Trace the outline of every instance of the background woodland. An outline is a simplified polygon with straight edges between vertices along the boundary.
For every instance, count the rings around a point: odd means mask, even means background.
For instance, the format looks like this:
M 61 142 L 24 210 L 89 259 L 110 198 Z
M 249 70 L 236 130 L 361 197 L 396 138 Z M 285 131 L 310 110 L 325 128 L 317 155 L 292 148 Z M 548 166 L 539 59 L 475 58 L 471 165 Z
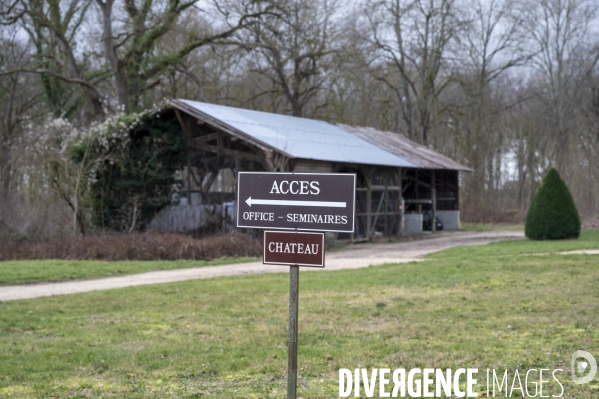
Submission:
M 0 219 L 21 233 L 44 236 L 85 231 L 86 186 L 93 182 L 96 158 L 109 163 L 111 158 L 73 145 L 87 138 L 108 145 L 119 139 L 118 127 L 137 120 L 170 98 L 183 98 L 393 131 L 426 145 L 472 168 L 475 172 L 461 174 L 461 213 L 464 221 L 521 221 L 547 169 L 555 166 L 570 189 L 583 219 L 599 215 L 599 2 L 589 0 L 359 0 L 348 2 L 336 0 L 3 0 L 0 5 Z M 106 126 L 111 126 L 112 135 L 106 135 Z

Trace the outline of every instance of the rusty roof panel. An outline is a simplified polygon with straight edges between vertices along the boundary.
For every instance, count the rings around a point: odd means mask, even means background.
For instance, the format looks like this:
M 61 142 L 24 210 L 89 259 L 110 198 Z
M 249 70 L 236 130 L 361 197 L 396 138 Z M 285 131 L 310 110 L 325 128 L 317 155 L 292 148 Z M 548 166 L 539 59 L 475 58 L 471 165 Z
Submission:
M 465 166 L 427 147 L 414 142 L 397 133 L 377 130 L 369 127 L 360 127 L 337 124 L 341 129 L 350 132 L 376 146 L 388 152 L 403 158 L 417 165 L 418 168 L 429 169 L 445 169 L 472 172 L 472 169 Z

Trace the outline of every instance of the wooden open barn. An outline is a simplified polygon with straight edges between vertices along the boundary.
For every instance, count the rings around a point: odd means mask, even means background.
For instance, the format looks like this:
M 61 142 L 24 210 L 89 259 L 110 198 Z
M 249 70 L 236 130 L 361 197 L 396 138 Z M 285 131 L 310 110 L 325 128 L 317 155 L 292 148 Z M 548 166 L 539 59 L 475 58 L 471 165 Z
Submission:
M 391 235 L 414 234 L 422 231 L 423 215 L 440 219 L 446 231 L 459 228 L 459 172 L 468 172 L 470 169 L 428 148 L 413 142 L 398 134 L 367 128 L 331 124 L 320 121 L 185 100 L 173 100 L 171 106 L 160 113 L 160 118 L 177 118 L 188 143 L 186 164 L 181 166 L 181 176 L 185 186 L 181 202 L 161 210 L 149 227 L 159 230 L 193 231 L 211 223 L 230 229 L 234 226 L 234 197 L 237 171 L 340 172 L 357 174 L 356 213 L 355 233 L 350 236 L 339 235 L 339 239 L 370 239 L 377 235 Z M 430 225 L 435 230 L 435 222 Z

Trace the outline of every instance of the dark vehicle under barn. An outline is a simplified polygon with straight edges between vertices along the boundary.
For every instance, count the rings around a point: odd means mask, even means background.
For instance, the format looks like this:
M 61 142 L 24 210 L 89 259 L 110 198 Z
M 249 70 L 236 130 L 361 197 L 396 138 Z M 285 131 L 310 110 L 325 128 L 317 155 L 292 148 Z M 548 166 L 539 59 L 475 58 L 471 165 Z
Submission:
M 423 231 L 431 231 L 432 229 L 431 223 L 432 219 L 432 212 L 433 211 L 429 210 L 423 213 Z M 439 219 L 438 217 L 435 217 L 435 230 L 438 231 L 442 231 L 443 229 L 443 224 Z

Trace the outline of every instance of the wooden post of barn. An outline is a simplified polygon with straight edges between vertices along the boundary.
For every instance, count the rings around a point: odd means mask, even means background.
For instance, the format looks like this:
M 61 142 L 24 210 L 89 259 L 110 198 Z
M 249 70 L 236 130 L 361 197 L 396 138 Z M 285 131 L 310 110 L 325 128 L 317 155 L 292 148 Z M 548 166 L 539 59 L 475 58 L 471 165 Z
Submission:
M 177 109 L 175 109 L 175 113 L 180 124 L 185 134 L 186 142 L 187 146 L 186 163 L 186 174 L 187 198 L 187 206 L 192 205 L 191 200 L 191 158 L 190 145 L 192 137 L 192 133 L 191 132 L 192 128 L 191 126 L 192 122 L 187 114 L 183 114 Z
M 436 206 L 437 208 L 436 199 L 436 184 L 435 171 L 433 168 L 432 172 L 431 187 L 432 206 L 431 219 L 431 231 L 433 234 L 436 230 Z
M 191 192 L 191 156 L 189 148 L 187 151 L 186 168 L 186 174 L 187 196 L 187 206 L 191 206 L 192 205 Z M 188 140 L 190 141 L 189 134 L 188 136 Z
M 367 221 L 367 229 L 366 236 L 367 234 L 367 239 L 371 239 L 373 234 L 372 233 L 373 228 L 372 223 L 372 188 L 371 181 L 369 176 L 366 177 L 367 186 L 367 190 L 366 194 L 367 196 L 366 200 L 367 216 L 366 215 Z
M 398 226 L 397 233 L 399 237 L 403 237 L 403 218 L 405 210 L 404 209 L 404 204 L 402 200 L 403 196 L 403 172 L 400 167 L 397 172 L 397 185 L 399 189 L 398 194 L 398 210 L 399 214 L 398 219 Z

